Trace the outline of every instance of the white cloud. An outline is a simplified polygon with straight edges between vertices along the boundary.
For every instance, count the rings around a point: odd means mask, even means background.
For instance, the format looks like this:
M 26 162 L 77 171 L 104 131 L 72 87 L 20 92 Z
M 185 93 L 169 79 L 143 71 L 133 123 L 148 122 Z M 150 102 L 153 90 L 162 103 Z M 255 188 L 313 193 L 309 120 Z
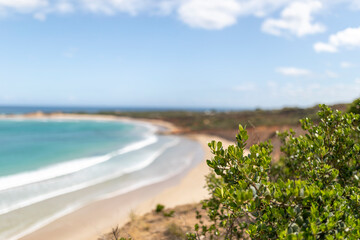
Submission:
M 221 29 L 235 24 L 240 16 L 250 16 L 265 17 L 269 14 L 285 6 L 293 0 L 0 0 L 0 15 L 6 15 L 6 13 L 26 12 L 19 9 L 25 10 L 33 15 L 37 19 L 45 20 L 47 15 L 53 13 L 66 13 L 84 11 L 98 14 L 113 15 L 120 13 L 124 13 L 132 15 L 137 15 L 141 13 L 164 16 L 172 14 L 176 14 L 179 19 L 186 24 L 193 27 L 208 29 Z
M 240 17 L 249 16 L 255 16 L 259 18 L 265 18 L 262 28 L 264 32 L 276 35 L 281 35 L 292 34 L 300 37 L 305 35 L 319 33 L 325 31 L 325 26 L 315 20 L 315 16 L 324 9 L 331 9 L 341 4 L 354 7 L 358 0 L 0 0 L 0 15 L 4 15 L 20 13 L 28 13 L 37 19 L 44 20 L 50 14 L 60 14 L 82 12 L 89 12 L 98 14 L 113 15 L 121 13 L 129 14 L 133 16 L 140 14 L 159 15 L 163 16 L 170 15 L 176 15 L 179 20 L 192 27 L 205 29 L 216 30 L 225 28 L 236 24 Z M 334 47 L 329 46 L 325 44 L 318 44 L 319 51 L 334 51 Z M 281 12 L 279 19 L 272 17 L 273 13 L 279 11 Z
M 75 9 L 74 5 L 69 2 L 69 0 L 59 0 L 56 4 L 50 5 L 45 8 L 41 8 L 41 9 L 36 11 L 33 16 L 36 19 L 40 21 L 45 21 L 48 15 L 52 13 L 56 13 L 65 14 L 71 13 L 75 11 Z
M 277 72 L 285 76 L 292 77 L 311 77 L 315 79 L 327 79 L 331 78 L 334 79 L 339 77 L 339 75 L 335 72 L 328 70 L 324 71 L 324 73 L 319 73 L 313 72 L 307 69 L 292 67 L 280 67 L 276 69 L 276 73 Z
M 281 74 L 287 76 L 295 77 L 304 76 L 308 76 L 312 74 L 312 72 L 306 69 L 297 68 L 293 67 L 279 67 L 281 68 L 277 68 L 276 71 Z
M 316 52 L 332 52 L 330 53 L 336 52 L 341 48 L 343 47 L 349 49 L 360 47 L 360 27 L 358 28 L 348 28 L 338 32 L 337 33 L 330 36 L 328 41 L 327 43 L 319 42 L 314 45 L 314 48 Z
M 187 24 L 193 27 L 208 29 L 221 29 L 228 26 L 235 24 L 237 20 L 237 16 L 240 9 L 240 6 L 238 2 L 234 0 L 190 0 L 182 4 L 178 10 L 178 13 L 181 20 Z
M 55 6 L 55 7 L 58 12 L 63 13 L 70 13 L 75 11 L 75 9 L 73 5 L 69 2 L 64 1 L 59 3 Z
M 45 21 L 46 19 L 46 13 L 42 12 L 37 12 L 39 13 L 35 13 L 33 16 L 34 18 L 40 21 Z
M 162 2 L 162 0 L 155 4 L 155 1 L 149 0 L 81 0 L 81 2 L 84 8 L 89 10 L 93 12 L 99 12 L 111 15 L 116 13 L 117 12 L 122 12 L 127 13 L 131 15 L 136 15 L 140 12 L 144 10 L 151 10 L 152 7 Z
M 48 4 L 47 0 L 0 0 L 0 8 L 8 8 L 17 10 L 22 11 L 30 11 L 37 8 L 43 7 L 48 5 Z
M 356 0 L 350 0 L 350 7 L 354 10 L 359 10 L 360 8 L 360 1 Z
M 265 21 L 262 26 L 263 31 L 277 36 L 284 35 L 288 33 L 301 37 L 310 34 L 320 33 L 326 31 L 325 26 L 320 23 L 315 23 L 312 14 L 319 12 L 323 7 L 322 3 L 319 1 L 297 1 L 292 3 L 284 9 L 281 13 L 281 19 L 275 19 L 271 18 L 266 20 Z
M 336 47 L 332 45 L 327 43 L 317 42 L 318 43 L 314 44 L 314 50 L 317 52 L 327 52 L 334 53 L 338 51 Z
M 51 13 L 63 13 L 61 14 L 68 13 L 76 11 L 74 7 L 70 2 L 72 0 L 60 0 L 56 1 L 40 0 L 0 0 L 0 11 L 3 16 L 9 15 L 9 13 L 17 13 L 15 12 L 24 13 L 28 13 L 32 14 L 35 19 L 42 21 L 46 20 L 47 15 Z
M 354 66 L 354 64 L 350 62 L 349 62 L 344 61 L 340 63 L 341 68 L 350 68 Z
M 82 6 L 85 10 L 95 13 L 102 13 L 107 15 L 111 15 L 115 14 L 114 8 L 113 10 L 111 7 L 112 6 L 108 4 L 108 1 L 96 0 L 81 0 Z
M 179 3 L 179 1 L 178 1 L 172 0 L 174 1 L 160 1 L 158 4 L 158 11 L 155 12 L 159 14 L 162 15 L 168 15 L 172 13 L 177 7 Z
M 287 105 L 299 105 L 300 102 L 302 106 L 303 105 L 312 105 L 320 103 L 343 103 L 350 102 L 359 97 L 360 89 L 360 79 L 354 81 L 340 82 L 326 82 L 326 84 L 322 83 L 312 82 L 314 83 L 305 84 L 298 82 L 287 82 L 286 84 L 282 84 L 274 82 L 268 82 L 267 88 L 265 91 L 271 94 L 272 98 L 276 98 L 281 100 L 283 102 L 287 101 Z
M 331 78 L 337 78 L 340 76 L 336 73 L 328 70 L 325 72 L 326 77 Z
M 91 12 L 109 15 L 114 15 L 118 13 L 124 13 L 129 14 L 133 16 L 137 15 L 141 13 L 149 13 L 152 15 L 167 15 L 171 14 L 183 4 L 184 4 L 185 0 L 77 0 L 80 9 Z

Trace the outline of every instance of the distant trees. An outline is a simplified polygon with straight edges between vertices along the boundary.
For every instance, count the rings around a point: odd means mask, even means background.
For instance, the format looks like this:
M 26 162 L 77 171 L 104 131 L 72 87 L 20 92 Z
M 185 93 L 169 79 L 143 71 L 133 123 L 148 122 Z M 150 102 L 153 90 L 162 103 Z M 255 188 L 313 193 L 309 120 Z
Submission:
M 272 148 L 270 142 L 260 143 L 250 147 L 250 154 L 245 154 L 245 148 L 248 137 L 246 130 L 240 125 L 236 144 L 225 149 L 220 142 L 212 141 L 209 145 L 214 157 L 206 162 L 214 172 L 207 177 L 207 186 L 211 194 L 211 198 L 203 202 L 203 207 L 207 212 L 212 224 L 206 225 L 201 221 L 202 216 L 198 215 L 199 223 L 195 227 L 195 233 L 188 234 L 188 239 L 262 239 L 360 239 L 360 130 L 359 99 L 352 104 L 349 113 L 344 114 L 339 111 L 334 111 L 322 104 L 318 113 L 320 120 L 317 125 L 307 118 L 301 120 L 302 128 L 308 133 L 297 137 L 293 131 L 278 133 L 283 144 L 281 148 L 283 155 L 277 164 L 272 164 L 271 154 Z

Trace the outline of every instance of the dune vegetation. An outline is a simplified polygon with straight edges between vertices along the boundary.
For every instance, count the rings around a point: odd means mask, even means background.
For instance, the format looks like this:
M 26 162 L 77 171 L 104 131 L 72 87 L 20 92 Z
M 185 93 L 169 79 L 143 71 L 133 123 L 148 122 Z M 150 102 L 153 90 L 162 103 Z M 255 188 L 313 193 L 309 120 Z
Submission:
M 243 154 L 248 136 L 246 130 L 240 125 L 236 144 L 224 149 L 221 142 L 212 142 L 208 144 L 214 156 L 213 160 L 207 162 L 213 173 L 208 179 L 208 186 L 212 197 L 208 200 L 204 201 L 203 206 L 211 220 L 211 225 L 199 223 L 195 227 L 195 233 L 188 234 L 188 239 L 253 239 L 360 239 L 360 137 L 359 114 L 351 113 L 342 114 L 339 110 L 334 111 L 322 104 L 318 113 L 320 123 L 314 124 L 309 118 L 301 119 L 301 125 L 306 134 L 298 136 L 291 130 L 278 134 L 283 144 L 281 148 L 282 156 L 276 164 L 272 164 L 271 152 L 272 148 L 270 141 L 250 146 L 250 155 Z

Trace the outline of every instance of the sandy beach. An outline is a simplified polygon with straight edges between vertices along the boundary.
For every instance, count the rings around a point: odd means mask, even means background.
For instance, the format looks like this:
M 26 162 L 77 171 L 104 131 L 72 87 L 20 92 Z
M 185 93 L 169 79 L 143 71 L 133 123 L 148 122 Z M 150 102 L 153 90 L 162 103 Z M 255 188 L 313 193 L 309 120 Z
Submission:
M 29 240 L 49 239 L 56 240 L 64 239 L 81 240 L 96 240 L 103 234 L 108 232 L 114 227 L 124 225 L 130 218 L 132 214 L 141 215 L 154 209 L 159 202 L 167 207 L 173 207 L 184 204 L 197 202 L 208 197 L 207 190 L 204 188 L 205 184 L 205 180 L 204 176 L 210 172 L 206 164 L 206 160 L 212 157 L 207 144 L 212 140 L 222 141 L 225 146 L 231 144 L 229 141 L 213 136 L 199 134 L 185 135 L 185 136 L 197 141 L 201 144 L 204 152 L 204 157 L 201 162 L 189 171 L 178 175 L 167 180 L 134 190 L 125 194 L 94 202 L 69 214 L 62 217 L 20 239 Z M 155 120 L 119 118 L 111 116 L 93 115 L 57 114 L 49 114 L 35 113 L 15 117 L 36 118 L 67 119 L 87 119 L 110 120 L 140 121 L 149 123 L 166 128 L 165 134 L 179 133 L 180 129 L 167 122 Z

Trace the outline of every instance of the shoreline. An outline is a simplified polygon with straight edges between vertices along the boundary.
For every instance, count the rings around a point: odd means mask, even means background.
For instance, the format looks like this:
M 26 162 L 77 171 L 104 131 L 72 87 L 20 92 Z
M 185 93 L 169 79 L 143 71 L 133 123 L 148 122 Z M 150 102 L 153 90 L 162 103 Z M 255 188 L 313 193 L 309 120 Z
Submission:
M 201 144 L 204 153 L 203 159 L 189 169 L 167 179 L 121 194 L 108 198 L 95 201 L 53 221 L 46 225 L 20 238 L 25 240 L 52 239 L 97 240 L 101 235 L 109 232 L 112 228 L 117 226 L 121 227 L 131 219 L 131 215 L 142 215 L 155 209 L 156 204 L 162 204 L 168 207 L 174 207 L 178 205 L 198 202 L 208 197 L 208 193 L 205 187 L 205 176 L 209 171 L 206 161 L 211 155 L 207 145 L 208 142 L 214 139 L 222 141 L 226 147 L 230 142 L 218 137 L 201 134 L 181 134 L 181 136 L 194 140 Z M 165 122 L 160 120 L 142 119 L 136 119 L 112 116 L 77 114 L 62 114 L 64 113 L 42 114 L 31 114 L 8 116 L 0 116 L 0 119 L 59 119 L 82 120 L 115 120 L 136 122 L 154 125 L 163 129 L 157 134 L 180 134 L 181 130 L 169 122 Z
M 172 134 L 178 134 L 182 132 L 180 128 L 177 127 L 172 123 L 160 120 L 154 119 L 133 118 L 108 115 L 94 114 L 84 114 L 62 113 L 48 113 L 36 112 L 38 113 L 18 114 L 6 114 L 0 115 L 0 120 L 15 120 L 13 119 L 20 120 L 24 119 L 31 120 L 65 120 L 102 121 L 119 121 L 136 123 L 145 124 L 149 124 L 157 126 L 159 128 L 157 133 L 168 135 L 167 134 L 171 135 Z

